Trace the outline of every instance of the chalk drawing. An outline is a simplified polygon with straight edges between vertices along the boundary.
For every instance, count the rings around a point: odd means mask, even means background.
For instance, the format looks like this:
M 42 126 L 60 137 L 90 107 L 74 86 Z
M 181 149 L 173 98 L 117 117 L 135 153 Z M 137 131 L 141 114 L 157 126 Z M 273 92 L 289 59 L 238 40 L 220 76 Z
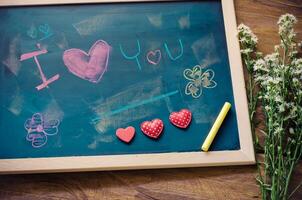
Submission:
M 159 63 L 161 59 L 161 52 L 158 48 L 157 50 L 151 51 L 148 52 L 146 58 L 147 56 L 147 60 L 150 64 L 155 65 L 159 64 Z
M 70 49 L 66 50 L 63 54 L 63 59 L 64 63 L 70 72 L 75 75 L 81 78 L 89 81 L 93 83 L 98 83 L 101 79 L 103 75 L 107 70 L 109 57 L 111 48 L 106 42 L 102 40 L 98 40 L 90 49 L 88 53 L 85 52 L 80 49 Z
M 176 57 L 172 56 L 172 55 L 168 47 L 167 43 L 164 43 L 164 46 L 168 55 L 171 60 L 175 61 L 181 57 L 182 57 L 184 51 L 182 41 L 183 40 L 179 39 L 178 40 L 180 47 L 180 51 L 178 55 Z
M 52 36 L 53 34 L 53 32 L 48 24 L 41 24 L 38 28 L 38 30 L 35 25 L 31 25 L 31 27 L 27 30 L 26 34 L 28 34 L 26 35 L 33 39 L 37 39 L 39 37 L 37 36 L 41 36 L 42 35 L 38 33 L 42 33 L 43 36 L 37 40 L 41 41 L 44 40 Z
M 37 56 L 44 54 L 46 54 L 48 51 L 45 49 L 41 49 L 43 50 L 33 51 L 35 52 L 26 53 L 21 55 L 20 61 L 23 61 L 32 58 L 34 58 L 34 60 L 37 66 L 42 80 L 42 84 L 41 84 L 37 86 L 36 87 L 37 90 L 40 90 L 46 87 L 48 87 L 49 84 L 59 79 L 59 74 L 57 74 L 49 79 L 47 79 L 42 70 L 42 68 L 37 58 Z M 39 43 L 38 45 L 37 45 L 39 49 L 41 47 Z
M 40 32 L 44 34 L 44 36 L 38 40 L 40 41 L 44 40 L 52 36 L 53 35 L 53 31 L 52 33 L 50 26 L 47 24 L 43 24 L 41 25 L 40 25 L 38 29 L 39 29 Z
M 24 124 L 24 128 L 26 129 L 27 133 L 26 139 L 31 142 L 33 147 L 35 148 L 39 148 L 43 146 L 47 143 L 47 137 L 50 136 L 56 135 L 58 132 L 58 127 L 61 121 L 57 120 L 53 120 L 45 121 L 42 114 L 40 113 L 34 113 L 32 117 L 26 120 Z
M 202 92 L 202 88 L 215 88 L 217 85 L 217 83 L 213 80 L 215 75 L 215 72 L 211 69 L 209 69 L 204 72 L 202 72 L 202 69 L 200 65 L 196 65 L 192 70 L 190 69 L 185 69 L 183 73 L 184 77 L 188 80 L 191 81 L 186 85 L 185 89 L 185 93 L 186 95 L 190 95 L 194 98 L 198 98 L 201 96 Z
M 126 55 L 126 54 L 123 49 L 120 43 L 120 46 L 119 44 L 120 50 L 122 54 L 126 59 L 131 60 L 135 59 L 138 67 L 140 71 L 141 69 L 142 68 L 140 63 L 138 57 L 141 51 L 141 49 L 139 40 L 135 41 L 137 42 L 137 47 L 138 51 L 135 55 L 131 56 Z

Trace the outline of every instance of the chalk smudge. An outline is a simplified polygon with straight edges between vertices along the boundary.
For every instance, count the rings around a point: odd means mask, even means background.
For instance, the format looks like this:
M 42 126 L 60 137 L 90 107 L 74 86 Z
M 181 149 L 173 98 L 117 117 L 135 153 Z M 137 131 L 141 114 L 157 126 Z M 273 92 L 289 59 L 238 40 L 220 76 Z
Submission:
M 59 42 L 56 43 L 56 44 L 60 49 L 65 50 L 69 48 L 69 45 L 66 37 L 64 33 L 63 33 L 59 35 L 61 36 L 59 37 L 61 37 Z
M 207 103 L 197 102 L 199 103 L 192 103 L 192 102 L 187 104 L 189 108 L 189 110 L 191 110 L 194 117 L 193 118 L 196 124 L 206 124 L 211 123 L 215 120 L 216 116 L 214 116 L 214 113 L 208 108 Z
M 94 34 L 99 31 L 106 29 L 107 30 L 117 30 L 116 27 L 121 24 L 118 24 L 112 22 L 112 18 L 116 16 L 119 12 L 121 15 L 120 19 L 123 20 L 123 16 L 122 13 L 127 10 L 126 9 L 119 8 L 115 9 L 111 9 L 106 11 L 102 11 L 102 14 L 97 15 L 89 17 L 85 19 L 78 22 L 73 23 L 72 26 L 75 28 L 79 35 L 84 36 L 88 36 Z M 117 21 L 117 23 L 120 23 L 120 21 Z
M 168 97 L 164 99 L 166 103 L 167 108 L 170 113 L 174 111 L 173 103 L 172 102 L 170 98 Z
M 161 13 L 159 14 L 154 14 L 150 15 L 152 14 L 147 15 L 147 17 L 150 23 L 154 26 L 158 28 L 162 26 L 163 22 L 162 19 L 162 15 Z
M 151 80 L 145 81 L 142 83 L 140 83 L 130 86 L 121 92 L 114 95 L 106 99 L 104 103 L 95 102 L 94 104 L 96 105 L 93 110 L 101 120 L 106 117 L 110 117 L 117 114 L 117 113 L 121 114 L 129 112 L 131 113 L 133 109 L 131 108 L 140 108 L 139 104 L 145 100 L 150 98 L 161 94 L 162 82 L 161 77 Z M 125 106 L 122 109 L 121 106 Z M 133 114 L 135 115 L 136 111 Z
M 8 108 L 8 110 L 12 113 L 17 116 L 22 112 L 23 107 L 24 99 L 23 95 L 20 94 L 20 92 L 19 88 L 17 88 L 15 94 L 12 99 L 10 104 Z
M 180 29 L 189 29 L 190 27 L 190 15 L 188 14 L 179 18 L 178 22 Z
M 9 52 L 8 56 L 2 63 L 16 76 L 18 75 L 20 68 L 21 65 L 19 59 L 20 50 L 19 49 L 20 43 L 20 39 L 21 38 L 17 37 L 12 40 L 12 41 L 9 45 L 8 52 Z
M 149 48 L 146 48 L 152 50 L 155 49 L 160 49 L 162 47 L 162 43 L 158 41 L 146 41 L 146 46 Z
M 29 29 L 28 29 L 26 33 L 28 34 L 26 35 L 33 39 L 36 39 L 38 34 L 38 32 L 34 24 L 32 24 Z
M 92 143 L 88 145 L 88 148 L 91 149 L 96 149 L 99 143 L 110 143 L 114 141 L 115 139 L 116 138 L 110 135 L 106 135 L 102 133 L 103 134 L 100 134 L 94 137 L 94 139 Z
M 44 117 L 50 120 L 56 119 L 60 121 L 62 121 L 64 116 L 64 113 L 56 101 L 57 100 L 52 99 L 48 105 L 46 107 L 42 113 Z
M 94 33 L 101 27 L 103 27 L 105 21 L 104 19 L 104 15 L 96 15 L 96 16 L 83 20 L 77 23 L 72 24 L 73 26 L 76 30 L 81 36 L 86 36 L 90 35 Z
M 195 41 L 191 46 L 191 47 L 196 58 L 201 67 L 203 68 L 216 63 L 220 60 L 218 56 L 217 57 L 217 52 L 216 47 L 215 40 L 213 35 L 209 35 Z

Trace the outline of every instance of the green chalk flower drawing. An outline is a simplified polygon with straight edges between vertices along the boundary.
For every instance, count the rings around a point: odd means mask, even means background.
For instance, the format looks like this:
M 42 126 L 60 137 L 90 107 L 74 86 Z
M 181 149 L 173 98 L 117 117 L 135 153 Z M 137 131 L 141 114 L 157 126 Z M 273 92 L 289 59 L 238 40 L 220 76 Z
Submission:
M 194 98 L 199 98 L 202 94 L 202 88 L 206 88 L 210 89 L 211 88 L 215 88 L 217 85 L 217 83 L 213 80 L 215 75 L 215 73 L 212 69 L 208 69 L 203 72 L 203 68 L 199 65 L 197 65 L 192 68 L 193 69 L 185 69 L 183 73 L 184 77 L 190 82 L 186 85 L 185 89 L 185 93 L 186 95 L 190 95 Z

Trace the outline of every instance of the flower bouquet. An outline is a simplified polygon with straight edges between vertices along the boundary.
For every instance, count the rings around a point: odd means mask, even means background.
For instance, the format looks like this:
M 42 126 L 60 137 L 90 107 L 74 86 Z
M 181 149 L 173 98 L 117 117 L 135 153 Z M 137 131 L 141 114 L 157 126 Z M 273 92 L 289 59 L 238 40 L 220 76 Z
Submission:
M 302 150 L 302 59 L 299 55 L 299 49 L 302 45 L 295 41 L 296 37 L 294 26 L 298 21 L 292 14 L 286 14 L 281 16 L 278 22 L 280 39 L 280 44 L 276 45 L 273 53 L 265 56 L 257 50 L 258 39 L 248 27 L 242 24 L 238 26 L 238 36 L 240 44 L 242 57 L 243 61 L 248 73 L 247 82 L 247 90 L 249 105 L 249 109 L 255 148 L 259 152 L 263 152 L 264 156 L 263 161 L 257 160 L 258 172 L 257 181 L 260 187 L 262 199 L 272 199 L 276 200 L 283 199 L 289 199 L 291 195 L 288 190 L 293 171 L 301 158 Z M 261 106 L 261 111 L 264 115 L 264 128 L 260 130 L 256 128 L 258 124 L 255 117 L 257 107 Z M 259 143 L 258 135 L 263 135 L 264 141 Z M 296 189 L 302 185 L 300 183 Z M 256 135 L 256 129 L 258 134 Z

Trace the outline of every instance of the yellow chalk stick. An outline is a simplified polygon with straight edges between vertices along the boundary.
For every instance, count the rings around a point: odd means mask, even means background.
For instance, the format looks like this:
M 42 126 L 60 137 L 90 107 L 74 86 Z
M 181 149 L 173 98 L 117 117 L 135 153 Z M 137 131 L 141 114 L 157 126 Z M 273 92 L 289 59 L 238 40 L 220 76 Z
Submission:
M 226 102 L 220 112 L 209 133 L 206 138 L 201 148 L 201 150 L 206 151 L 204 152 L 208 151 L 208 150 L 214 139 L 218 131 L 226 116 L 231 107 L 231 104 L 228 102 Z

